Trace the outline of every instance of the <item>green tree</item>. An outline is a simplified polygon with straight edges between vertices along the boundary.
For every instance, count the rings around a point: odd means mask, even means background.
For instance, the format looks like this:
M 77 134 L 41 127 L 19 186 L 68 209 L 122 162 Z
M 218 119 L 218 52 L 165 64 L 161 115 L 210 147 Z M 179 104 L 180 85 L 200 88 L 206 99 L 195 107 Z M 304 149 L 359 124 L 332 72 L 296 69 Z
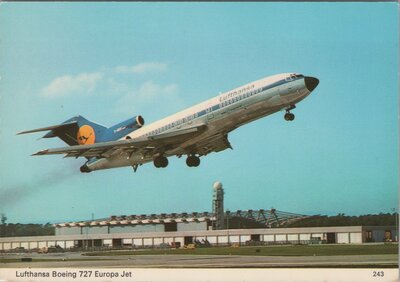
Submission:
M 0 237 L 5 237 L 6 235 L 6 224 L 7 218 L 4 213 L 1 213 L 0 219 L 1 223 L 0 230 Z

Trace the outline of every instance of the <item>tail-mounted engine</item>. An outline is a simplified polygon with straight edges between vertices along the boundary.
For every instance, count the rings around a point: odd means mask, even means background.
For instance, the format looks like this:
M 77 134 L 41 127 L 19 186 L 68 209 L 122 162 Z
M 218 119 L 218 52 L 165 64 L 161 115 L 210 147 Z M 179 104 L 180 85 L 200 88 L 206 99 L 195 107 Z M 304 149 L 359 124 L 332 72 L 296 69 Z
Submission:
M 144 125 L 145 121 L 141 115 L 139 115 L 113 126 L 108 129 L 107 139 L 110 139 L 106 141 L 111 141 L 111 139 L 116 140 L 123 137 L 128 134 L 140 128 Z

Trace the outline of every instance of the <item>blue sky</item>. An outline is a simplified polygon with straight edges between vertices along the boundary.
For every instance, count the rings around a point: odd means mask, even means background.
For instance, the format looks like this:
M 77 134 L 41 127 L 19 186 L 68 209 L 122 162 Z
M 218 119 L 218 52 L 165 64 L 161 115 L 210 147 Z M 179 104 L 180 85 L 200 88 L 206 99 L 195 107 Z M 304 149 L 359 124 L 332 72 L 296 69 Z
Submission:
M 388 212 L 398 204 L 398 3 L 34 3 L 1 3 L 0 8 L 0 212 L 4 212 L 11 222 L 55 222 L 107 217 L 111 215 L 203 211 L 211 211 L 212 183 L 219 179 L 225 187 L 225 207 L 230 210 L 261 209 L 275 208 L 279 210 L 307 214 L 360 214 Z M 131 168 L 114 169 L 85 174 L 78 172 L 85 159 L 64 159 L 60 156 L 30 157 L 32 153 L 47 148 L 64 146 L 62 141 L 54 139 L 37 140 L 42 134 L 15 136 L 19 131 L 56 124 L 78 114 L 104 125 L 110 126 L 140 113 L 148 123 L 212 97 L 222 92 L 263 77 L 284 72 L 298 72 L 321 79 L 318 88 L 294 110 L 297 120 L 287 123 L 280 112 L 242 127 L 230 134 L 229 138 L 234 149 L 204 157 L 199 168 L 187 168 L 184 159 L 171 158 L 168 169 L 155 169 L 151 163 L 141 167 L 135 174 Z

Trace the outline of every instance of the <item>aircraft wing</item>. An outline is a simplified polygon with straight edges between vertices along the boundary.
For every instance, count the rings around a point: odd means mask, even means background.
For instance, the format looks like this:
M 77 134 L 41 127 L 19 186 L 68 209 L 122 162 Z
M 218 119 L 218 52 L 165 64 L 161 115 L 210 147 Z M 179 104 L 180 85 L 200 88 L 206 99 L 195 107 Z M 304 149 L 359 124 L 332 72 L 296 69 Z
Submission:
M 228 137 L 226 133 L 217 133 L 219 134 L 212 135 L 197 141 L 197 142 L 188 146 L 182 145 L 182 146 L 186 151 L 190 152 L 194 152 L 202 156 L 206 155 L 212 152 L 218 152 L 224 150 L 228 148 L 232 149 L 232 147 L 228 139 Z
M 100 158 L 105 157 L 109 157 L 117 152 L 132 153 L 144 153 L 153 152 L 151 153 L 163 152 L 167 150 L 178 146 L 184 142 L 202 133 L 206 128 L 206 124 L 202 124 L 171 132 L 168 132 L 153 136 L 135 139 L 129 139 L 116 141 L 96 143 L 91 145 L 76 145 L 68 147 L 57 148 L 44 150 L 37 152 L 32 156 L 44 155 L 63 154 L 67 157 L 84 157 L 89 158 L 96 157 Z

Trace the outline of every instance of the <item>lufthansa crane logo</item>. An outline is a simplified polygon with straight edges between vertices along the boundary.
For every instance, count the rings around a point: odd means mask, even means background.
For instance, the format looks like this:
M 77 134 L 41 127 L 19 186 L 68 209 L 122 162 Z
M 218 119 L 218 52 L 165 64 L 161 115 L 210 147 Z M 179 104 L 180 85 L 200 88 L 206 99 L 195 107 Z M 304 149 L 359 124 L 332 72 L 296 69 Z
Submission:
M 95 134 L 94 130 L 91 126 L 87 125 L 83 125 L 83 126 L 79 128 L 77 135 L 77 140 L 80 145 L 90 145 L 95 143 Z

